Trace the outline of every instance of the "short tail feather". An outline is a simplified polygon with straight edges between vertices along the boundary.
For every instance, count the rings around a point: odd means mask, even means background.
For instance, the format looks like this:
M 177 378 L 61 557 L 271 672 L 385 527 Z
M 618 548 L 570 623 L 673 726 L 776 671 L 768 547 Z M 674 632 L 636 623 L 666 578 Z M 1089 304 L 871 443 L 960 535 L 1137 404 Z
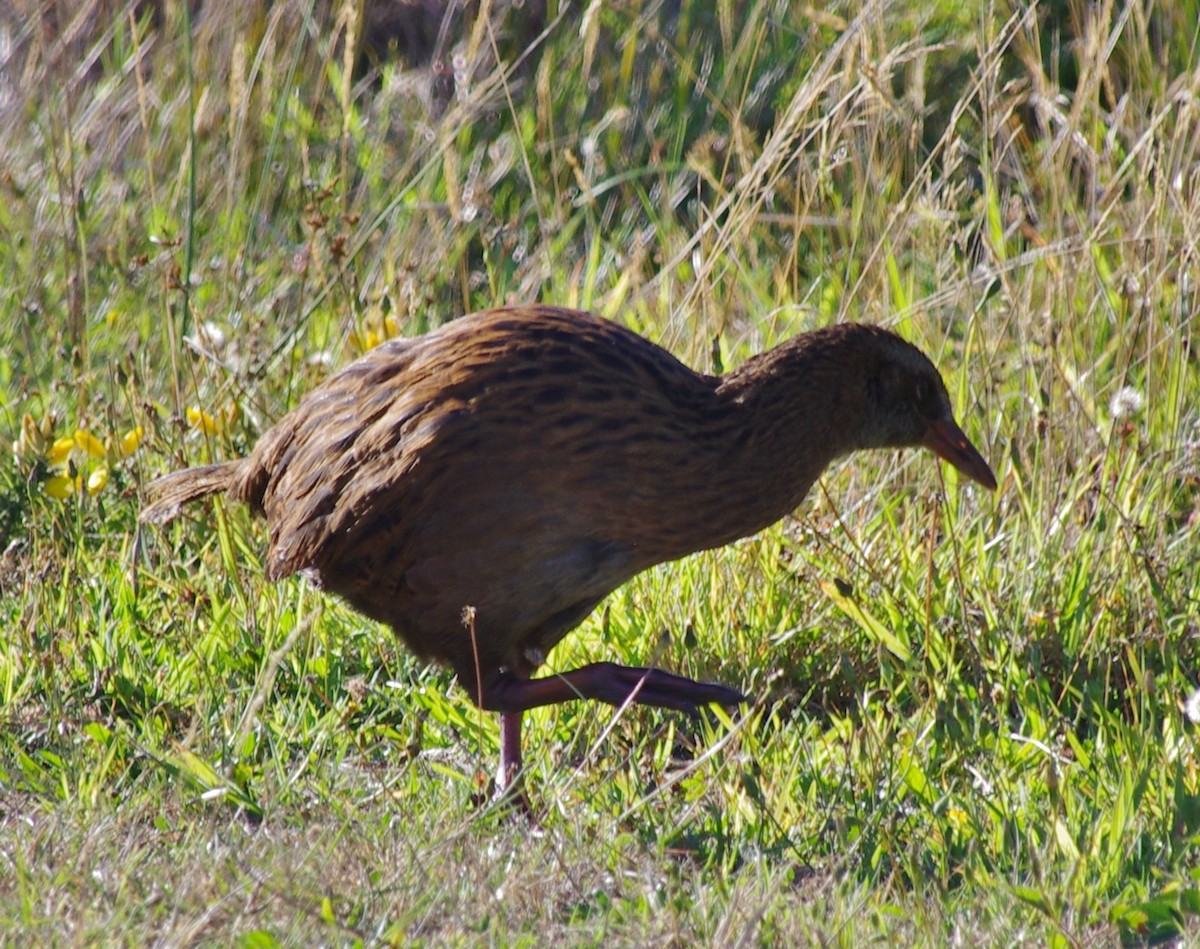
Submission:
M 163 523 L 176 518 L 184 504 L 214 494 L 226 491 L 236 480 L 242 460 L 190 468 L 173 472 L 156 479 L 146 486 L 147 495 L 154 500 L 140 511 L 139 521 L 146 523 Z

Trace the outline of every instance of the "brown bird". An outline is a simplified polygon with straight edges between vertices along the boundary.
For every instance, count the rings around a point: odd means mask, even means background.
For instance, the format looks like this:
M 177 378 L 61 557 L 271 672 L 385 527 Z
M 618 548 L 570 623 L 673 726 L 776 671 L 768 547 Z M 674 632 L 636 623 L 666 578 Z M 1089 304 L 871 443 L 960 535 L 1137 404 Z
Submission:
M 947 392 L 935 367 L 919 350 L 883 328 L 845 323 L 797 336 L 721 377 L 697 373 L 634 332 L 594 315 L 546 306 L 498 308 L 464 317 L 419 338 L 387 341 L 317 387 L 266 433 L 248 458 L 174 472 L 151 483 L 141 521 L 166 522 L 187 502 L 223 491 L 266 518 L 271 536 L 266 573 L 272 581 L 300 571 L 368 616 L 391 626 L 418 656 L 450 666 L 477 706 L 502 713 L 499 789 L 509 788 L 519 773 L 521 715 L 527 709 L 583 698 L 619 705 L 627 701 L 695 713 L 704 703 L 737 704 L 744 696 L 725 686 L 697 682 L 659 670 L 603 663 L 532 679 L 550 649 L 616 587 L 650 566 L 753 534 L 795 509 L 830 462 L 859 449 L 925 446 L 989 490 L 997 486 L 991 469 L 954 421 Z

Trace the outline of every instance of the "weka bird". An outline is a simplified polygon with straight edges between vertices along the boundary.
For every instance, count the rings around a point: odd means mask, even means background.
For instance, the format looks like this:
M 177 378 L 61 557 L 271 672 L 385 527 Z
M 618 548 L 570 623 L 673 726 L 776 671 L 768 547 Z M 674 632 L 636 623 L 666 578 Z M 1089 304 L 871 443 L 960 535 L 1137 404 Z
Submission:
M 499 788 L 509 787 L 520 769 L 520 715 L 528 709 L 584 697 L 618 705 L 627 701 L 693 712 L 706 703 L 737 704 L 740 692 L 651 669 L 601 663 L 532 679 L 550 649 L 616 587 L 648 567 L 754 533 L 794 510 L 829 463 L 858 449 L 925 446 L 990 490 L 997 486 L 991 469 L 955 423 L 945 386 L 928 357 L 886 329 L 847 323 L 799 335 L 720 377 L 695 373 L 661 348 L 625 328 L 590 314 L 543 306 L 500 308 L 460 318 L 423 337 L 385 342 L 320 385 L 264 435 L 248 458 L 170 473 L 150 484 L 142 521 L 165 522 L 193 499 L 224 491 L 266 517 L 271 537 L 266 573 L 272 581 L 300 571 L 365 614 L 394 628 L 416 655 L 448 665 L 478 706 L 502 713 Z

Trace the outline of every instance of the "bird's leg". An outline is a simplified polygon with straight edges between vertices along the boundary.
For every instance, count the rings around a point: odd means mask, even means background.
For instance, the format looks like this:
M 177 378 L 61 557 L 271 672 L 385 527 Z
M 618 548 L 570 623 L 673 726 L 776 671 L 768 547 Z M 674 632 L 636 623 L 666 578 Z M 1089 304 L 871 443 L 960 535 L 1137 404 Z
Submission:
M 512 800 L 528 809 L 521 788 L 521 732 L 522 714 L 525 710 L 580 699 L 592 699 L 616 706 L 632 703 L 667 708 L 698 715 L 700 706 L 709 704 L 736 705 L 747 700 L 742 693 L 719 684 L 699 682 L 654 668 L 623 666 L 611 663 L 595 663 L 577 669 L 537 679 L 525 678 L 506 670 L 498 670 L 488 677 L 480 679 L 460 674 L 458 680 L 472 692 L 472 697 L 480 708 L 500 713 L 500 759 L 495 781 L 495 800 Z M 470 688 L 473 683 L 480 693 Z
M 718 684 L 699 682 L 654 668 L 628 667 L 610 663 L 595 663 L 577 669 L 537 679 L 527 679 L 502 670 L 481 683 L 481 693 L 476 702 L 483 708 L 507 714 L 578 699 L 592 699 L 619 706 L 628 702 L 678 710 L 695 715 L 705 704 L 737 705 L 747 700 L 740 692 Z M 519 745 L 519 721 L 513 728 L 514 740 Z
M 495 797 L 499 799 L 509 795 L 512 790 L 519 787 L 522 766 L 521 739 L 522 711 L 513 711 L 500 713 L 500 757 L 495 782 Z

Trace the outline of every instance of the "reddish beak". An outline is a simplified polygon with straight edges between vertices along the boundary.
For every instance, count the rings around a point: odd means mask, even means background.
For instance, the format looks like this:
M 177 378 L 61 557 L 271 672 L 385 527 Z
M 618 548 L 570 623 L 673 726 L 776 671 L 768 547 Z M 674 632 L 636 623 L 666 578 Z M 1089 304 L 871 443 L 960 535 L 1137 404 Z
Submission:
M 958 426 L 952 420 L 938 420 L 930 424 L 921 444 L 952 465 L 965 475 L 990 490 L 996 490 L 997 484 L 994 475 L 987 463 Z

